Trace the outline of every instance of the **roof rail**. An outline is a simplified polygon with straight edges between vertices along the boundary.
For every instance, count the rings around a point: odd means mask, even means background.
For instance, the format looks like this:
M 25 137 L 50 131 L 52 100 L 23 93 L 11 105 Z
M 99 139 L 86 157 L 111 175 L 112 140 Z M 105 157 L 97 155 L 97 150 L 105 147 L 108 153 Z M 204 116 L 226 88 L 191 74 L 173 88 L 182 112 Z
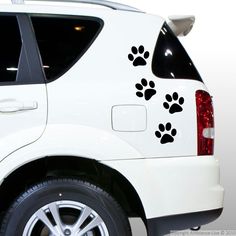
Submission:
M 13 4 L 23 4 L 27 1 L 39 1 L 56 2 L 74 3 L 80 3 L 91 4 L 103 6 L 108 7 L 114 10 L 135 11 L 133 12 L 143 12 L 138 9 L 127 5 L 114 2 L 103 0 L 11 0 Z

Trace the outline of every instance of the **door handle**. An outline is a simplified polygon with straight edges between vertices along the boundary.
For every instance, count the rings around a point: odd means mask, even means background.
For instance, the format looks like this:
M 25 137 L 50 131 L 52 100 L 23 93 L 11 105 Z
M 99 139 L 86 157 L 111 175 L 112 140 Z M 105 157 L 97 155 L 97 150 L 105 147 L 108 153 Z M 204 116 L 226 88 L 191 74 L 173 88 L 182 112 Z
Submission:
M 11 101 L 7 101 L 1 102 L 0 100 L 0 113 L 12 113 L 17 112 L 30 110 L 34 110 L 38 108 L 38 103 L 36 101 L 30 102 L 25 102 Z

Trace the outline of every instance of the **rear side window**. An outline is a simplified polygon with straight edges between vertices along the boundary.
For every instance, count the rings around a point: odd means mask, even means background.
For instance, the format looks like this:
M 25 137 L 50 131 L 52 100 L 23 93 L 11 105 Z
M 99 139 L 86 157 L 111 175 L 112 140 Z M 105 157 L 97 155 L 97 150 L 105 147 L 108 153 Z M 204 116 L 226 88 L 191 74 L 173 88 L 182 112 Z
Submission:
M 0 27 L 1 31 L 0 44 L 0 82 L 13 82 L 17 80 L 17 76 L 19 60 L 20 56 L 22 43 L 21 42 L 21 37 L 19 29 L 17 20 L 15 16 L 0 16 Z
M 167 24 L 168 23 L 164 23 L 159 35 L 154 53 L 152 64 L 152 69 L 154 74 L 158 77 L 166 79 L 192 79 L 202 81 L 202 80 L 199 74 L 190 58 L 176 36 L 174 34 Z
M 56 17 L 46 16 L 31 16 L 31 18 L 40 52 L 45 73 L 48 80 L 53 80 L 57 78 L 63 74 L 72 67 L 77 60 L 82 56 L 92 43 L 95 39 L 101 29 L 103 24 L 100 19 L 87 17 L 81 18 L 83 17 L 76 18 L 72 17 L 66 18 L 60 16 Z

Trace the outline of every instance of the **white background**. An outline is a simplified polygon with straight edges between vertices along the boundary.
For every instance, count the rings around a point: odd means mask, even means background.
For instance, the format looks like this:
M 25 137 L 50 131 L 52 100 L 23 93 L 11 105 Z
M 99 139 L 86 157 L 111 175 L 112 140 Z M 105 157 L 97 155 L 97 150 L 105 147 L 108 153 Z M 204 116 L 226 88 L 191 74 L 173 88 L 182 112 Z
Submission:
M 236 229 L 236 143 L 236 139 L 234 135 L 236 135 L 236 80 L 236 21 L 235 17 L 236 11 L 236 1 L 232 0 L 201 0 L 165 0 L 161 1 L 153 0 L 120 0 L 120 2 L 139 8 L 149 13 L 156 14 L 166 18 L 170 15 L 180 14 L 195 15 L 196 22 L 192 30 L 188 36 L 180 39 L 182 43 L 188 52 L 214 99 L 216 135 L 215 156 L 220 160 L 221 168 L 221 183 L 225 188 L 226 192 L 225 196 L 224 211 L 221 217 L 216 221 L 203 227 L 204 230 L 223 230 Z M 139 221 L 133 221 L 133 228 L 135 232 L 135 236 L 141 236 L 145 235 L 144 231 Z

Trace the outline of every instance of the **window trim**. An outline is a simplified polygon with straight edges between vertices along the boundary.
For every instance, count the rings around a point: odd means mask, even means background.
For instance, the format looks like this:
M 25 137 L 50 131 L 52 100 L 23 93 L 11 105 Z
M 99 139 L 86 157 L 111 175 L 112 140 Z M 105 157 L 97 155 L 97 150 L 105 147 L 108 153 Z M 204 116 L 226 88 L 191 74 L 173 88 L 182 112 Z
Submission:
M 30 70 L 32 80 L 27 82 L 27 84 L 36 84 L 45 83 L 45 76 L 44 71 L 42 67 L 42 64 L 40 55 L 37 43 L 32 25 L 29 17 L 28 14 L 18 14 L 18 19 L 20 27 L 20 30 L 22 34 L 22 37 L 24 44 L 29 65 L 29 72 Z

